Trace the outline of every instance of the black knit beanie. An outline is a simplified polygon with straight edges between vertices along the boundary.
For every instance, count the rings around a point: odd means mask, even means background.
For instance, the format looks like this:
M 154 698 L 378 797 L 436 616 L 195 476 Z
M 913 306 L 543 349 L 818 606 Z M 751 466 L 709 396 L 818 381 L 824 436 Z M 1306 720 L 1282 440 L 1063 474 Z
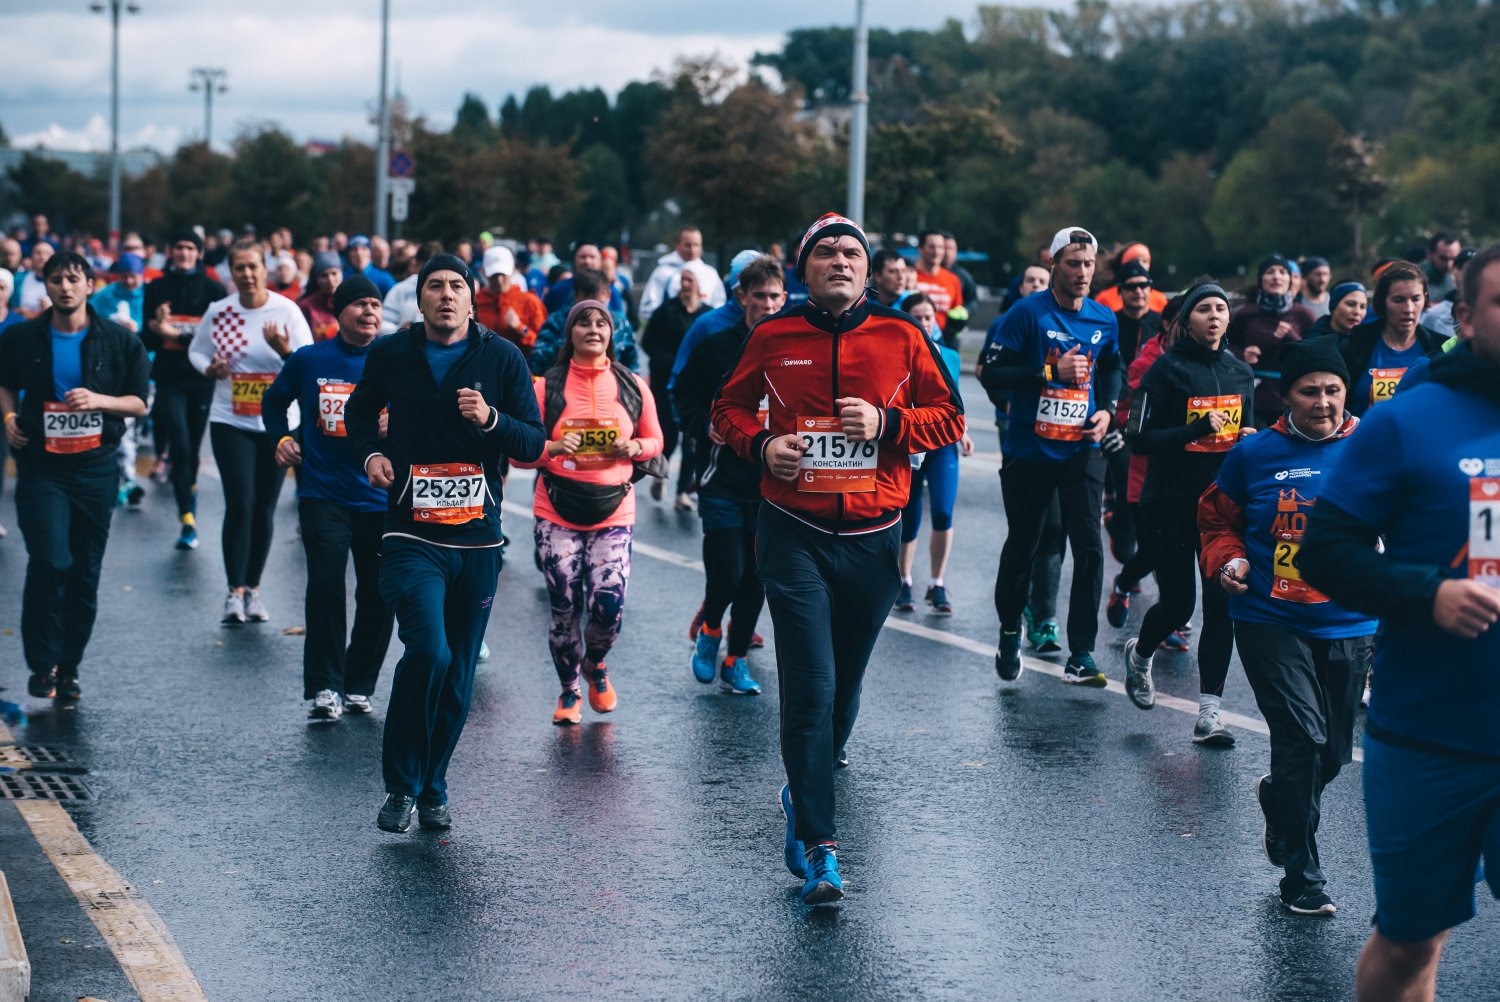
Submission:
M 419 294 L 430 274 L 439 271 L 452 271 L 464 277 L 469 285 L 472 297 L 475 291 L 475 279 L 470 269 L 461 259 L 454 255 L 445 253 L 435 255 L 424 264 L 419 273 L 417 286 Z
M 1340 378 L 1348 389 L 1350 377 L 1346 363 L 1338 349 L 1338 337 L 1322 336 L 1284 344 L 1280 354 L 1281 373 L 1279 392 L 1284 397 L 1288 397 L 1296 381 L 1309 373 L 1322 372 L 1332 373 Z
M 336 319 L 348 305 L 362 299 L 371 298 L 381 301 L 379 290 L 371 280 L 363 275 L 356 275 L 341 282 L 334 292 L 332 298 L 333 313 Z

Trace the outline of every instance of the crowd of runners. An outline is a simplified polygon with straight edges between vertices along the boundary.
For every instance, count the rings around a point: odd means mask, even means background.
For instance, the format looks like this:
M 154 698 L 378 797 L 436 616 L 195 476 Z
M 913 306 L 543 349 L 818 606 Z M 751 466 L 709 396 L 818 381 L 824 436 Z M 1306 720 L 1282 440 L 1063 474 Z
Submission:
M 1421 253 L 1336 282 L 1328 260 L 1268 254 L 1245 291 L 1205 275 L 1161 289 L 1147 246 L 1128 242 L 1107 255 L 1085 226 L 1062 227 L 1003 293 L 995 322 L 964 339 L 980 297 L 949 233 L 931 229 L 905 245 L 875 249 L 859 223 L 831 213 L 813 221 L 791 250 L 748 248 L 715 270 L 692 226 L 634 287 L 619 248 L 580 243 L 562 262 L 547 241 L 420 243 L 334 234 L 297 246 L 286 229 L 261 237 L 179 229 L 157 248 L 128 233 L 114 250 L 58 240 L 40 216 L 0 247 L 0 411 L 15 469 L 15 512 L 27 552 L 21 631 L 31 697 L 77 702 L 113 511 L 142 504 L 150 477 L 177 508 L 176 549 L 199 548 L 198 491 L 204 433 L 223 493 L 224 627 L 268 622 L 262 579 L 290 469 L 307 563 L 303 691 L 313 723 L 384 712 L 382 830 L 450 827 L 447 769 L 462 732 L 506 551 L 527 548 L 546 585 L 559 728 L 614 711 L 623 697 L 608 662 L 625 620 L 637 507 L 655 502 L 698 513 L 702 532 L 703 594 L 681 597 L 690 641 L 681 668 L 732 697 L 762 693 L 750 661 L 766 606 L 774 635 L 786 825 L 784 861 L 813 906 L 842 898 L 834 777 L 857 719 L 863 675 L 887 616 L 949 616 L 960 601 L 947 585 L 960 467 L 980 436 L 959 392 L 966 344 L 999 436 L 1005 539 L 994 584 L 999 684 L 1021 684 L 1029 650 L 1062 657 L 1064 683 L 1102 689 L 1116 671 L 1133 706 L 1153 709 L 1158 651 L 1196 649 L 1200 708 L 1188 739 L 1209 749 L 1236 743 L 1221 706 L 1235 650 L 1270 734 L 1269 770 L 1254 786 L 1282 904 L 1297 916 L 1335 913 L 1316 843 L 1323 790 L 1352 759 L 1359 706 L 1366 702 L 1363 779 L 1378 912 L 1358 973 L 1361 999 L 1430 998 L 1446 930 L 1472 917 L 1481 880 L 1500 896 L 1500 485 L 1500 244 L 1473 251 L 1440 232 Z M 1122 631 L 1150 576 L 1156 593 L 1113 666 L 1096 657 L 1101 620 Z M 505 491 L 535 514 L 529 547 L 501 531 Z M 393 631 L 402 647 L 385 707 L 373 704 Z M 914 579 L 924 510 L 929 524 L 926 586 Z M 1058 620 L 1060 567 L 1072 556 L 1066 624 Z M 352 557 L 356 585 L 351 616 L 344 575 Z M 1121 569 L 1105 580 L 1105 543 Z

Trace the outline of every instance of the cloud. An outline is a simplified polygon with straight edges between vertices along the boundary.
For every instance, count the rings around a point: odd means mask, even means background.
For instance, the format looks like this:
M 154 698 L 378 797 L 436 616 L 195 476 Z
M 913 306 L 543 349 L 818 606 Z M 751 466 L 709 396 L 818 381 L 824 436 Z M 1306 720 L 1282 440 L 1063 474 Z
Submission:
M 96 113 L 80 129 L 69 129 L 54 122 L 41 130 L 17 135 L 11 138 L 11 146 L 27 150 L 39 146 L 58 151 L 101 151 L 109 149 L 110 129 L 105 116 Z M 120 145 L 122 150 L 150 148 L 168 153 L 182 143 L 183 136 L 180 129 L 147 124 L 131 134 L 121 134 Z

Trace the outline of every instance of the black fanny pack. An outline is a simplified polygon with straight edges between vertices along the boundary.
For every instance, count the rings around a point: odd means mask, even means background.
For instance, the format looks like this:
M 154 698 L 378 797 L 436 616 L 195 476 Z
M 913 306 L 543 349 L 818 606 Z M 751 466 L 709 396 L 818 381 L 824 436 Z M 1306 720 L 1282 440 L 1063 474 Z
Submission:
M 632 489 L 632 484 L 604 485 L 580 482 L 543 472 L 543 484 L 549 500 L 557 514 L 566 521 L 581 526 L 591 526 L 603 521 L 615 512 Z

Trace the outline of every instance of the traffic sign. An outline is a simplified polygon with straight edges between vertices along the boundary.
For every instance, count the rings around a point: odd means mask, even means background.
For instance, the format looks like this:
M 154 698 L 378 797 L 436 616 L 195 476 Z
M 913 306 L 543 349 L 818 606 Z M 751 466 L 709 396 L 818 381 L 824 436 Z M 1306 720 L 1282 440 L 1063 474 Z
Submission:
M 415 180 L 409 177 L 403 178 L 392 177 L 387 179 L 387 188 L 393 193 L 398 191 L 408 196 L 414 192 L 415 188 Z
M 388 163 L 388 176 L 392 178 L 409 178 L 414 174 L 415 166 L 414 157 L 408 152 L 403 150 L 396 150 L 391 153 Z
M 409 205 L 407 192 L 399 190 L 392 190 L 390 213 L 392 219 L 397 222 L 407 221 Z

